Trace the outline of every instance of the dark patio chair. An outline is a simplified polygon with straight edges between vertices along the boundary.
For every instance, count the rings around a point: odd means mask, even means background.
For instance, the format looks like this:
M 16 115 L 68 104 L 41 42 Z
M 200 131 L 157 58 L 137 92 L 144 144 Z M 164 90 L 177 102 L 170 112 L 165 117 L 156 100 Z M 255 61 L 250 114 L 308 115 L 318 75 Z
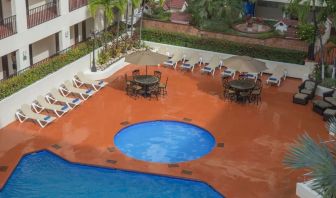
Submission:
M 160 81 L 161 79 L 161 73 L 162 75 L 161 71 L 156 71 L 158 70 L 154 71 L 154 76 L 156 76 Z
M 155 96 L 158 101 L 158 98 L 160 94 L 160 92 L 159 83 L 155 83 L 155 84 L 150 86 L 148 89 L 148 93 L 150 97 L 151 100 L 152 96 Z
M 312 99 L 314 98 L 317 85 L 317 83 L 315 81 L 311 80 L 305 80 L 299 87 L 299 93 L 307 94 L 308 95 L 308 99 Z
M 140 71 L 141 70 L 137 69 L 132 71 L 132 75 L 133 77 L 136 76 L 140 75 Z
M 127 74 L 124 75 L 125 81 L 125 89 L 127 93 L 128 88 L 130 87 L 131 83 L 128 79 L 128 78 Z
M 335 89 L 327 92 L 325 92 L 323 94 L 323 101 L 324 101 L 332 105 L 333 105 L 333 109 L 336 109 L 336 91 Z
M 254 101 L 252 102 L 257 103 L 258 106 L 259 102 L 261 102 L 261 96 L 262 90 L 262 86 L 259 87 L 254 89 L 253 89 L 250 96 L 250 101 Z
M 168 76 L 165 83 L 161 83 L 159 84 L 159 88 L 160 94 L 164 96 L 165 95 L 167 94 L 167 90 Z
M 229 82 L 227 79 L 223 79 L 222 83 L 224 91 L 223 89 L 223 95 L 225 100 L 228 99 L 231 101 L 237 100 L 236 99 L 236 91 L 230 87 Z
M 127 95 L 134 96 L 136 99 L 142 92 L 142 87 L 137 84 L 136 82 L 132 81 L 130 81 L 130 85 L 127 89 L 126 91 Z

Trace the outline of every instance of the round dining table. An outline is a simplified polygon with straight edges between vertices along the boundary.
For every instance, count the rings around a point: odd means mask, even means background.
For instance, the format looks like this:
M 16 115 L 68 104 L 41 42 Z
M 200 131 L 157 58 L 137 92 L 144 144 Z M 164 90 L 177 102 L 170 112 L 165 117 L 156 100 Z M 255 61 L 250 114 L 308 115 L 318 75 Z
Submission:
M 239 79 L 237 80 L 233 80 L 229 82 L 229 86 L 239 91 L 244 91 L 249 90 L 254 88 L 256 84 L 254 80 L 248 79 Z
M 135 82 L 139 84 L 140 86 L 144 88 L 145 95 L 147 96 L 149 94 L 148 91 L 150 86 L 155 84 L 159 82 L 159 78 L 157 76 L 151 75 L 137 75 L 133 77 L 134 81 Z

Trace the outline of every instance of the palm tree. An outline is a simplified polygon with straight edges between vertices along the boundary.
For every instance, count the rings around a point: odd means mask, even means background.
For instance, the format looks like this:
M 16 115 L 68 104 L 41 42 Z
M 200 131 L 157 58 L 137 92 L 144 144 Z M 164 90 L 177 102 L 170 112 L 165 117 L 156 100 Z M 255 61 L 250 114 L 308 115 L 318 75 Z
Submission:
M 116 46 L 118 46 L 119 40 L 120 25 L 120 21 L 123 14 L 124 15 L 126 11 L 127 4 L 128 4 L 127 0 L 114 0 L 112 3 L 116 12 L 117 18 L 117 42 Z
M 113 21 L 114 17 L 112 0 L 89 0 L 89 5 L 88 3 L 90 15 L 94 18 L 97 16 L 97 11 L 102 10 L 104 13 L 104 28 L 105 32 L 107 28 Z
M 305 169 L 310 171 L 309 176 L 311 176 L 312 187 L 316 192 L 320 193 L 323 197 L 328 198 L 332 198 L 336 197 L 336 141 L 328 141 L 328 143 L 317 143 L 306 133 L 297 140 L 294 145 L 291 146 L 283 161 L 286 166 L 293 169 Z M 331 134 L 336 134 L 336 119 L 332 118 L 327 124 L 327 128 Z
M 131 37 L 133 37 L 133 31 L 134 15 L 134 9 L 140 7 L 140 2 L 141 4 L 142 0 L 131 0 L 132 7 L 131 14 L 132 12 L 131 19 Z

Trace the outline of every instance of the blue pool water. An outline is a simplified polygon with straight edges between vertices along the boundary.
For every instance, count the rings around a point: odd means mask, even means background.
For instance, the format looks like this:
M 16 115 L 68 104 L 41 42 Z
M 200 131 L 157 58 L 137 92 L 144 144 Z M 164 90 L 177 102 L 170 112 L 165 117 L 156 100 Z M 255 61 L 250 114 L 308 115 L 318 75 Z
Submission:
M 28 155 L 22 159 L 5 186 L 0 193 L 0 197 L 3 198 L 57 197 L 81 197 L 138 198 L 177 198 L 181 197 L 186 198 L 218 198 L 222 196 L 206 184 L 199 182 L 145 174 L 101 168 L 79 165 L 70 163 L 46 151 Z
M 170 121 L 151 121 L 135 124 L 127 127 L 121 130 L 114 138 L 114 142 L 117 148 L 130 157 L 144 161 L 164 163 L 177 163 L 197 159 L 209 153 L 215 147 L 215 141 L 213 136 L 207 131 L 194 125 L 182 122 Z

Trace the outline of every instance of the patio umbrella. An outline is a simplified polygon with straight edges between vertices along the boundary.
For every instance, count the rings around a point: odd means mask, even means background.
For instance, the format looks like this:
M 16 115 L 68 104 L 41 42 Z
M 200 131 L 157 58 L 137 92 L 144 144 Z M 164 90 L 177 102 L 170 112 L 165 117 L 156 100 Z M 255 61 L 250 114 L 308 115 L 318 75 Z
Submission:
M 133 64 L 146 66 L 146 76 L 147 74 L 147 66 L 150 65 L 157 65 L 161 64 L 167 60 L 168 58 L 168 56 L 164 55 L 154 52 L 148 50 L 146 51 L 141 51 L 133 53 L 125 57 L 125 62 L 127 62 Z
M 264 62 L 260 61 L 248 56 L 234 56 L 229 58 L 228 58 L 223 61 L 224 66 L 229 67 L 227 68 L 233 69 L 240 72 L 244 72 L 257 73 L 267 70 L 266 64 Z

